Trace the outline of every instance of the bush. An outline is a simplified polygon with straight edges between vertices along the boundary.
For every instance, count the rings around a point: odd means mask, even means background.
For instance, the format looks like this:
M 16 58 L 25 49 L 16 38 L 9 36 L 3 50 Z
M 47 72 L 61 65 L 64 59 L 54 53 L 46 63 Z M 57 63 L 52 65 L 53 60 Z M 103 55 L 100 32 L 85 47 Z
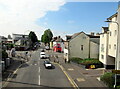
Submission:
M 88 58 L 89 59 L 85 59 L 80 62 L 86 66 L 95 65 L 95 68 L 99 68 L 104 66 L 103 65 L 100 61 L 96 59 L 92 59 Z
M 118 88 L 116 89 L 120 89 L 120 85 L 116 87 Z
M 8 58 L 8 55 L 6 51 L 4 50 L 2 50 L 2 57 L 3 59 Z
M 70 59 L 71 61 L 76 63 L 81 64 L 86 66 L 87 69 L 88 67 L 89 69 L 90 65 L 95 65 L 95 68 L 99 68 L 103 67 L 103 65 L 99 60 L 95 59 L 87 58 L 89 59 L 83 59 L 75 57 L 74 57 Z
M 114 74 L 110 72 L 108 72 L 106 73 L 99 78 L 104 82 L 104 83 L 110 87 L 113 87 L 114 85 Z

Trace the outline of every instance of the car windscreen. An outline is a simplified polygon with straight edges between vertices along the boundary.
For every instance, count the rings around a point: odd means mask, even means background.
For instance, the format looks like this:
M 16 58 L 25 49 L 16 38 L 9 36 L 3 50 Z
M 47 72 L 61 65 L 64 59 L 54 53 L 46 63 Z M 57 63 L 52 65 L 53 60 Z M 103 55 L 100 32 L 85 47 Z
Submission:
M 47 64 L 52 64 L 48 61 L 44 62 Z
M 40 55 L 44 55 L 46 54 L 42 54 Z

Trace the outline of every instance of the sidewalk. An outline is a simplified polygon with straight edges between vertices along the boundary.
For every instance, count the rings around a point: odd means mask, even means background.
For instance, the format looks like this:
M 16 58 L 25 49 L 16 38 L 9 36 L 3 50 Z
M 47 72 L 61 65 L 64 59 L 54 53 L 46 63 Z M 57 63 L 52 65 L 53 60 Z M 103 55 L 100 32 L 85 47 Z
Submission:
M 12 61 L 11 65 L 2 73 L 2 85 L 4 85 L 4 84 L 7 80 L 8 76 L 9 78 L 13 72 L 20 66 L 21 62 L 18 60 L 15 59 L 17 58 L 13 58 Z
M 20 57 L 22 57 L 24 52 L 20 51 L 22 52 L 17 52 L 17 56 L 15 57 L 11 57 L 11 63 L 9 67 L 3 72 L 2 73 L 2 85 L 5 85 L 3 84 L 7 81 L 8 77 L 9 79 L 13 73 L 21 64 L 21 60 L 26 60 Z M 10 58 L 10 55 L 8 51 L 9 56 Z M 18 55 L 19 55 L 19 56 L 18 57 Z
M 89 87 L 90 88 L 91 86 L 92 89 L 95 88 L 103 88 L 104 87 L 106 89 L 110 89 L 108 88 L 107 87 L 103 82 L 98 80 L 97 78 L 99 78 L 102 74 L 103 76 L 104 71 L 103 73 L 104 69 L 100 68 L 102 69 L 98 68 L 100 69 L 93 69 L 87 70 L 83 67 L 85 66 L 79 65 L 77 64 L 72 62 L 70 63 L 65 63 L 64 59 L 63 58 L 63 54 L 61 53 L 56 54 L 58 55 L 59 61 L 60 63 L 71 77 L 79 87 L 83 88 L 84 87 Z M 54 56 L 53 55 L 51 59 L 53 59 L 52 62 L 54 60 Z

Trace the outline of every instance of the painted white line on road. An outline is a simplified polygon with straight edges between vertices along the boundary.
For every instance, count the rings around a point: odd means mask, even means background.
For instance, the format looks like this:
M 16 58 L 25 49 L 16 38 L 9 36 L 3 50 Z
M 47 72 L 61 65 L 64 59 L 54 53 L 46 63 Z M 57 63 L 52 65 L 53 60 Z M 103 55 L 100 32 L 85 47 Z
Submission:
M 39 74 L 40 72 L 40 66 L 39 68 Z
M 40 66 L 38 67 L 39 69 L 38 68 L 39 75 L 38 85 L 40 85 Z M 40 64 L 40 61 L 38 61 L 38 64 Z
M 39 77 L 38 85 L 40 85 L 40 74 Z

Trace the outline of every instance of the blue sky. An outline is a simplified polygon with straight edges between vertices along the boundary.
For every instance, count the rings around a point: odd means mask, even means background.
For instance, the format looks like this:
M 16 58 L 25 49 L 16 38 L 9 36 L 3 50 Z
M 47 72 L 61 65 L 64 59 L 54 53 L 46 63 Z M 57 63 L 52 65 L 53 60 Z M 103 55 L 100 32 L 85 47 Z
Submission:
M 71 0 L 71 3 L 70 0 L 0 0 L 0 30 L 0 35 L 5 36 L 7 37 L 9 34 L 12 35 L 12 33 L 19 34 L 29 34 L 30 31 L 34 31 L 40 40 L 41 38 L 41 36 L 46 29 L 49 28 L 51 29 L 55 37 L 60 35 L 63 37 L 65 37 L 65 35 L 73 34 L 78 32 L 83 31 L 87 33 L 94 32 L 101 32 L 101 27 L 103 26 L 107 26 L 107 23 L 104 22 L 106 19 L 112 15 L 117 12 L 118 6 L 117 0 L 116 2 L 79 2 L 83 0 Z M 95 0 L 91 0 L 89 1 L 93 1 Z M 100 0 L 99 0 L 97 1 L 102 1 Z
M 55 32 L 58 32 L 53 35 L 59 34 L 59 32 L 63 35 L 69 34 L 73 34 L 77 32 L 83 31 L 87 33 L 94 32 L 101 32 L 101 27 L 103 26 L 107 26 L 107 23 L 104 22 L 106 19 L 115 13 L 116 13 L 118 7 L 118 3 L 116 2 L 68 2 L 59 8 L 61 9 L 59 10 L 54 12 L 50 11 L 42 18 L 38 19 L 36 22 L 37 24 L 44 27 L 49 28 Z

